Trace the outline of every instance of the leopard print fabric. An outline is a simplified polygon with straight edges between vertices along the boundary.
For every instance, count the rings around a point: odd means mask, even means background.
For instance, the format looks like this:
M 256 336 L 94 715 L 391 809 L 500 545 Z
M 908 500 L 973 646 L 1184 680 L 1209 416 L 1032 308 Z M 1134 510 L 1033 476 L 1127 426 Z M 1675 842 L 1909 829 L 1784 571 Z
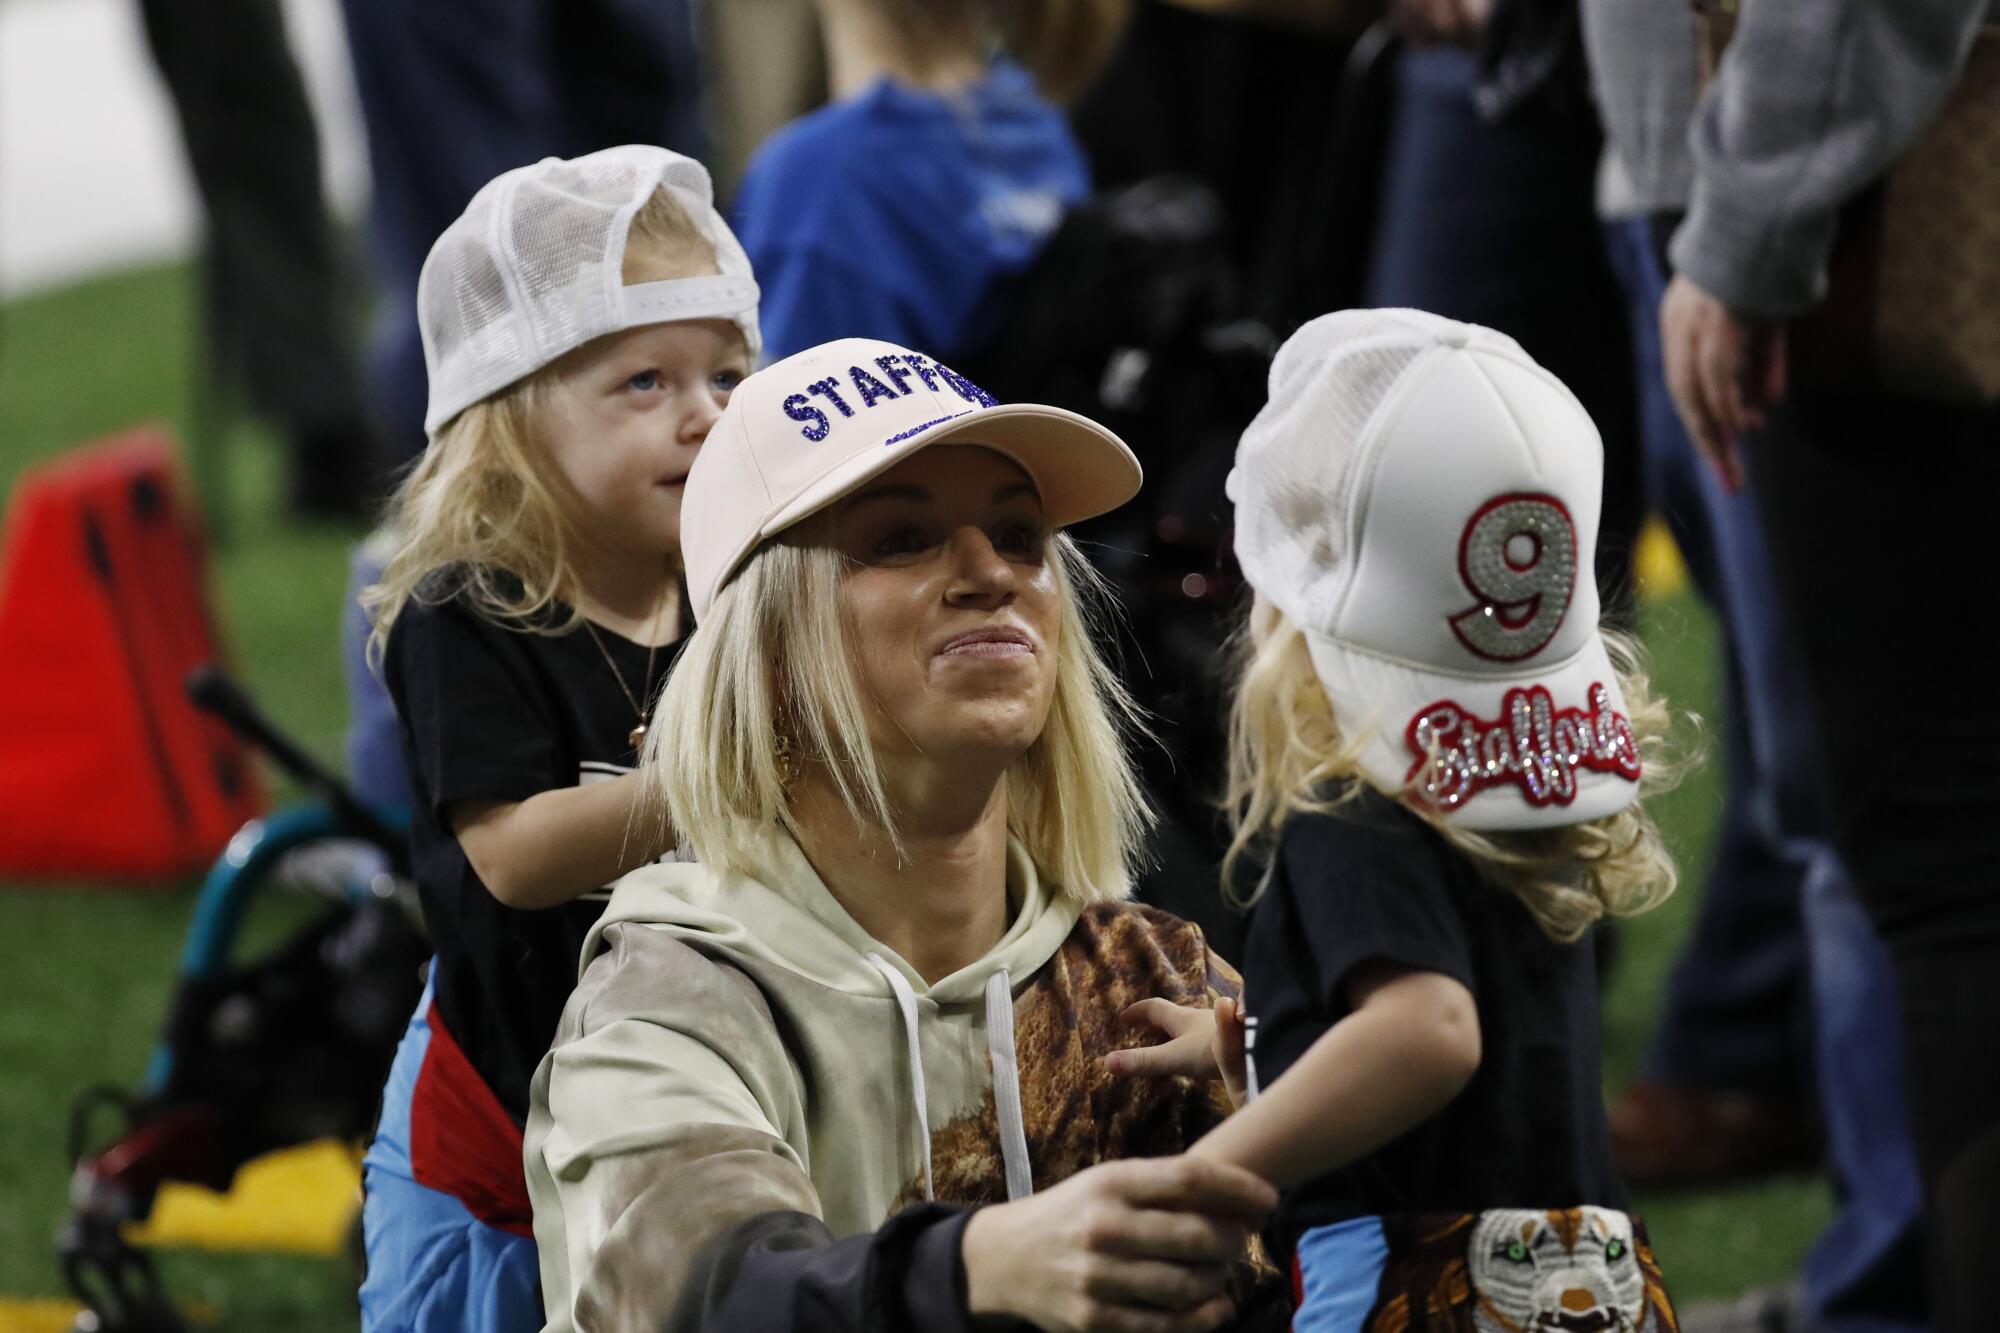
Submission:
M 1022 1109 L 1034 1188 L 1041 1190 L 1105 1161 L 1179 1154 L 1231 1112 L 1223 1085 L 1180 1077 L 1118 1077 L 1105 1070 L 1101 1057 L 1114 1050 L 1149 1044 L 1149 1035 L 1118 1023 L 1119 1012 L 1138 1000 L 1156 996 L 1190 1007 L 1211 1007 L 1218 996 L 1241 997 L 1241 975 L 1210 952 L 1198 927 L 1162 911 L 1129 903 L 1100 903 L 1086 909 L 1054 957 L 1014 997 L 1015 1035 Z M 990 1091 L 977 1112 L 959 1116 L 932 1133 L 933 1189 L 937 1200 L 972 1205 L 1006 1202 L 1007 1194 L 995 1101 Z M 1254 1237 L 1237 1274 L 1238 1309 L 1283 1300 L 1287 1286 Z M 923 1200 L 919 1175 L 905 1184 L 891 1211 Z
M 1055 956 L 1014 996 L 1015 1032 L 1022 1109 L 1035 1189 L 1046 1188 L 1101 1162 L 1180 1153 L 1230 1112 L 1223 1086 L 1184 1078 L 1118 1078 L 1102 1067 L 1102 1056 L 1114 1050 L 1147 1044 L 1147 1034 L 1121 1025 L 1117 1016 L 1127 1005 L 1154 995 L 1187 1006 L 1211 1007 L 1217 995 L 1240 996 L 1241 978 L 1230 966 L 1210 954 L 1199 928 L 1161 911 L 1133 904 L 1105 903 L 1087 908 Z M 932 1132 L 934 1192 L 938 1200 L 975 1205 L 1007 1200 L 995 1101 L 990 1091 L 981 1107 Z M 923 1198 L 921 1176 L 908 1181 L 893 1206 L 898 1209 Z

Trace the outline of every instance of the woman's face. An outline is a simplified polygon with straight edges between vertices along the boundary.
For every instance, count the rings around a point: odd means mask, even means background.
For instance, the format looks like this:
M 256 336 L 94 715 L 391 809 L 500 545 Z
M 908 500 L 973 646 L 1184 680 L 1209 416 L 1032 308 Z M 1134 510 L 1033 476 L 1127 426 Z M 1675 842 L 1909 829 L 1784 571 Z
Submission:
M 1026 474 L 1006 457 L 977 446 L 943 445 L 920 451 L 859 490 L 838 507 L 832 519 L 835 545 L 850 561 L 843 589 L 859 683 L 870 713 L 871 741 L 886 764 L 900 757 L 989 757 L 1008 763 L 1040 737 L 1054 696 L 1062 604 L 1039 496 Z
M 596 340 L 559 361 L 547 408 L 539 417 L 539 429 L 557 467 L 582 507 L 581 522 L 589 538 L 621 554 L 647 556 L 679 553 L 681 500 L 693 460 L 735 387 L 749 372 L 742 336 L 731 321 L 715 319 L 644 326 Z

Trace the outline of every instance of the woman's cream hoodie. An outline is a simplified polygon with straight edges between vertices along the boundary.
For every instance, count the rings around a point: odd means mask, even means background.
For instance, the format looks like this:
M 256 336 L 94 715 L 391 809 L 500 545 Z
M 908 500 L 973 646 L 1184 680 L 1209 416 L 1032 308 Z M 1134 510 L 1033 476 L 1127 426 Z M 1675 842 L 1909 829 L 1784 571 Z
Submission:
M 1136 1039 L 1116 1021 L 1123 1006 L 1152 995 L 1199 1006 L 1240 987 L 1235 974 L 1209 954 L 1197 927 L 1128 903 L 1081 904 L 1042 882 L 1018 842 L 1008 848 L 1009 928 L 986 956 L 933 984 L 860 928 L 831 895 L 793 841 L 780 835 L 765 877 L 722 876 L 688 862 L 647 867 L 622 879 L 584 950 L 581 979 L 534 1081 L 524 1151 L 550 1331 L 838 1327 L 841 1310 L 900 1300 L 930 1324 L 963 1321 L 955 1208 L 898 1212 L 929 1199 L 966 1206 L 1014 1198 L 1108 1159 L 1179 1152 L 1228 1110 L 1220 1087 L 1181 1079 L 1114 1079 L 1099 1057 Z

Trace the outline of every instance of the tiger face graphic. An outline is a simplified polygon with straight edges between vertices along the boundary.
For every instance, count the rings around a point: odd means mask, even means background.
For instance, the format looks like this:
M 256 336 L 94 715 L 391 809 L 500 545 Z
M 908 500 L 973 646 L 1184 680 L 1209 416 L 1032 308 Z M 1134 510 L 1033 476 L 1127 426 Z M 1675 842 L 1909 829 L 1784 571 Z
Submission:
M 1553 1210 L 1503 1209 L 1479 1213 L 1404 1215 L 1383 1218 L 1387 1254 L 1374 1304 L 1362 1324 L 1366 1333 L 1675 1333 L 1678 1321 L 1642 1225 L 1624 1213 L 1592 1206 Z
M 1630 1218 L 1619 1212 L 1588 1206 L 1552 1211 L 1505 1209 L 1481 1213 L 1469 1239 L 1466 1256 L 1474 1302 L 1474 1327 L 1484 1333 L 1660 1333 L 1658 1321 L 1649 1323 L 1645 1280 Z

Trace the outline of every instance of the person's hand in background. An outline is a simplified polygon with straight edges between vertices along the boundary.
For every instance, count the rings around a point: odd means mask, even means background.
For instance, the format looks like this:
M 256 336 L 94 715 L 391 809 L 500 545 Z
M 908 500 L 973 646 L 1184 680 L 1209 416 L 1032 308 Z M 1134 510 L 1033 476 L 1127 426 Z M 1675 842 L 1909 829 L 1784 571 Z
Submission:
M 1741 436 L 1766 424 L 1767 412 L 1785 396 L 1787 375 L 1787 338 L 1784 324 L 1744 319 L 1683 275 L 1676 274 L 1666 290 L 1659 314 L 1665 375 L 1670 391 L 1693 443 L 1730 493 L 1741 489 L 1745 476 L 1741 453 Z

